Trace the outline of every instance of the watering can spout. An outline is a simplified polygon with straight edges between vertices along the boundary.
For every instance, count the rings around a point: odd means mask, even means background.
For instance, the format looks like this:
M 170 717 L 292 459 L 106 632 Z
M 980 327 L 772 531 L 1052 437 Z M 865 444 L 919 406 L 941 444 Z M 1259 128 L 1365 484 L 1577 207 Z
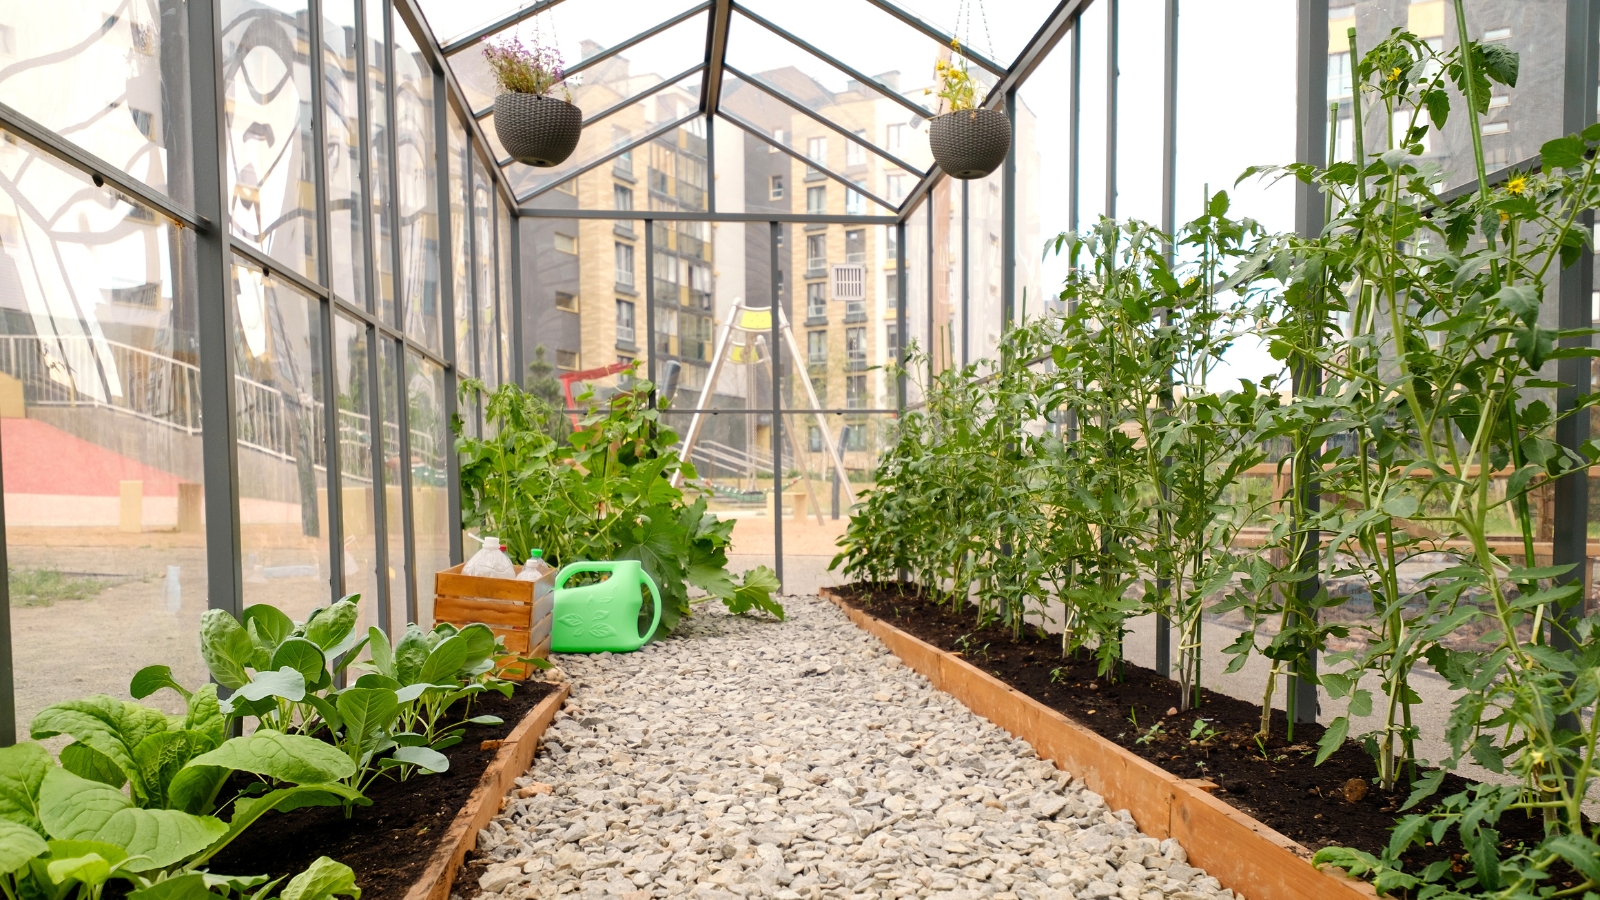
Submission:
M 637 559 L 605 562 L 579 562 L 563 567 L 556 577 L 552 616 L 552 651 L 579 653 L 610 652 L 629 652 L 639 649 L 652 638 L 660 622 L 661 600 L 659 589 Z M 638 622 L 643 603 L 641 588 L 647 588 L 652 599 L 653 614 L 649 629 L 641 635 Z M 610 576 L 601 582 L 569 588 L 564 586 L 572 576 L 581 573 L 602 573 Z

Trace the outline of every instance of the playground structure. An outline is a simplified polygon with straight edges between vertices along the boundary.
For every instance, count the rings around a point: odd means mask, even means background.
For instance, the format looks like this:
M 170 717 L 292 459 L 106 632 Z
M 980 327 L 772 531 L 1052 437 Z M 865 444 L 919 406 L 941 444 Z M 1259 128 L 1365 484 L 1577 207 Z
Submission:
M 697 454 L 701 431 L 707 417 L 712 414 L 710 403 L 719 377 L 727 365 L 759 366 L 765 364 L 774 384 L 778 384 L 778 373 L 774 364 L 769 340 L 780 334 L 793 360 L 802 359 L 801 352 L 790 325 L 781 308 L 776 309 L 777 321 L 774 328 L 773 307 L 747 307 L 741 298 L 735 298 L 725 323 L 717 336 L 709 371 L 680 446 L 679 459 L 688 462 Z M 803 366 L 795 366 L 797 380 L 803 388 L 808 407 L 785 411 L 803 414 L 810 413 L 824 434 L 828 433 L 827 423 L 809 375 Z M 851 506 L 855 497 L 838 448 L 831 440 L 823 443 L 837 481 Z M 808 466 L 799 466 L 800 474 L 796 481 L 803 483 L 807 504 L 821 525 L 821 508 Z M 799 459 L 800 449 L 791 431 L 776 423 L 790 458 Z M 780 516 L 783 490 L 774 492 L 774 514 Z M 749 454 L 736 454 L 750 466 L 757 457 Z M 708 448 L 724 456 L 732 448 Z M 674 485 L 682 485 L 682 474 L 674 475 Z M 775 472 L 781 465 L 781 458 L 771 461 Z

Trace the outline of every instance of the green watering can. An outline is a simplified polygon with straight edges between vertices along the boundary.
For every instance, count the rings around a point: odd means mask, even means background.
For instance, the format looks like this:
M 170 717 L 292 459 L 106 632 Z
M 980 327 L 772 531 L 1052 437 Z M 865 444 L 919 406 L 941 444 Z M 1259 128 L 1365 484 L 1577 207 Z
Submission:
M 556 576 L 552 616 L 551 649 L 555 652 L 573 653 L 630 652 L 639 649 L 652 638 L 660 622 L 661 600 L 657 586 L 636 559 L 605 562 L 579 562 L 563 567 Z M 642 604 L 641 585 L 647 587 L 653 600 L 653 617 L 648 631 L 640 636 L 638 626 Z M 572 576 L 581 573 L 609 573 L 609 578 L 598 583 L 572 588 L 562 587 Z

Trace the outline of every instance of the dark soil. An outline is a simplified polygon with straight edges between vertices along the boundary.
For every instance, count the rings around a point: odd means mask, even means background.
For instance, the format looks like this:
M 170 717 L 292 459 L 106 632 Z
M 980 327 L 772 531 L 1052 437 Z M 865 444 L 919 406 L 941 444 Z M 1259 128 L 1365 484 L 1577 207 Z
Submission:
M 318 807 L 268 813 L 210 863 L 212 872 L 289 877 L 302 871 L 318 857 L 326 855 L 353 868 L 364 900 L 400 900 L 417 880 L 457 814 L 475 788 L 498 750 L 481 750 L 482 741 L 503 739 L 553 688 L 530 681 L 520 685 L 509 699 L 494 691 L 479 697 L 473 705 L 472 715 L 496 715 L 505 721 L 501 725 L 468 725 L 461 743 L 442 751 L 450 760 L 449 771 L 436 775 L 419 775 L 402 782 L 380 775 L 365 792 L 372 805 L 356 807 L 348 819 L 342 807 Z M 236 774 L 220 795 L 226 797 L 250 783 Z
M 1272 737 L 1259 746 L 1254 737 L 1260 724 L 1260 706 L 1203 689 L 1201 709 L 1178 713 L 1178 683 L 1143 667 L 1124 663 L 1115 681 L 1098 676 L 1097 660 L 1085 653 L 1066 660 L 1060 654 L 1060 638 L 1029 627 L 1021 640 L 1014 640 L 1008 627 L 996 624 L 978 629 L 973 611 L 956 613 L 923 597 L 913 585 L 856 583 L 836 590 L 845 602 L 969 662 L 1126 749 L 1182 778 L 1205 778 L 1216 784 L 1213 795 L 1313 851 L 1326 846 L 1347 846 L 1380 855 L 1410 790 L 1402 784 L 1393 792 L 1382 792 L 1372 783 L 1376 763 L 1361 746 L 1350 739 L 1320 766 L 1313 765 L 1324 728 L 1318 725 L 1296 724 L 1293 742 L 1286 738 L 1287 716 L 1279 709 L 1272 713 Z M 1504 846 L 1538 843 L 1543 837 L 1542 822 L 1510 812 L 1498 824 Z M 1452 831 L 1440 847 L 1413 848 L 1404 858 L 1410 872 L 1438 859 L 1451 858 L 1460 865 L 1466 851 Z M 1434 800 L 1463 791 L 1475 782 L 1447 773 Z M 1200 717 L 1215 736 L 1192 741 L 1189 735 Z M 1356 782 L 1365 787 L 1364 796 L 1353 802 L 1345 797 L 1347 783 L 1359 793 Z

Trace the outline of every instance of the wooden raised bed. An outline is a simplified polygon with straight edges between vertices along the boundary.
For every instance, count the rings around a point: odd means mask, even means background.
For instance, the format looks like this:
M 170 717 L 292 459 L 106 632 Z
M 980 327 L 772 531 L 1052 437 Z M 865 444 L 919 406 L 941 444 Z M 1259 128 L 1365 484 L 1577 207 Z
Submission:
M 1371 900 L 1377 896 L 1370 884 L 1310 865 L 1311 851 L 1211 795 L 1196 781 L 1185 780 L 1135 755 L 969 663 L 848 605 L 834 592 L 824 587 L 820 594 L 840 607 L 854 624 L 881 640 L 902 662 L 980 716 L 1030 744 L 1040 756 L 1066 771 L 1104 798 L 1111 809 L 1127 809 L 1143 833 L 1159 839 L 1174 838 L 1185 849 L 1190 863 L 1249 900 Z
M 529 767 L 544 733 L 570 692 L 570 686 L 563 684 L 533 708 L 501 743 L 498 752 L 430 858 L 422 876 L 405 895 L 405 900 L 448 900 L 457 874 L 467 853 L 475 848 L 478 834 L 499 812 L 504 798 L 515 782 Z
M 524 681 L 529 673 L 527 665 L 518 662 L 517 657 L 547 659 L 550 651 L 555 570 L 533 582 L 462 575 L 463 563 L 450 568 L 436 573 L 436 594 L 434 604 L 434 624 L 448 623 L 459 627 L 475 623 L 487 624 L 504 641 L 512 656 L 499 660 L 503 677 Z

